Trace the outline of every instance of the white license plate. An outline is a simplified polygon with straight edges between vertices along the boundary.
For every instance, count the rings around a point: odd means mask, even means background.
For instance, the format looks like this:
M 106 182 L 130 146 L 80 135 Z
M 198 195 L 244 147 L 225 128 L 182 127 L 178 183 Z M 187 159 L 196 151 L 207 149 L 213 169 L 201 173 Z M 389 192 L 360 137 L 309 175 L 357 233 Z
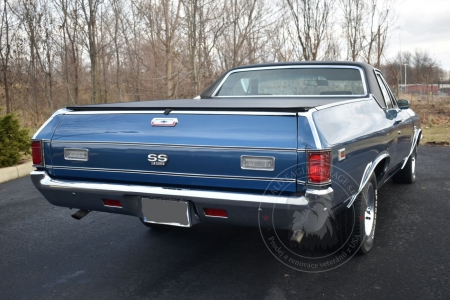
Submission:
M 190 218 L 189 203 L 185 201 L 180 201 L 164 199 L 160 199 L 142 198 L 142 213 L 144 217 L 144 222 L 162 224 L 185 227 L 191 227 Z

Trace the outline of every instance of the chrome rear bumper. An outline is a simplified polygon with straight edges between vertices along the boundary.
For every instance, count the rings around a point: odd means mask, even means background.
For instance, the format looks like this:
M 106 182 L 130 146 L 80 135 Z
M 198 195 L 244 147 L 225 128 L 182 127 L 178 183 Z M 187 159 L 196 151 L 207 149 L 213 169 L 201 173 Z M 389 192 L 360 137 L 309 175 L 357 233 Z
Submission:
M 158 197 L 191 200 L 214 200 L 237 201 L 260 203 L 284 204 L 295 205 L 308 205 L 308 200 L 303 196 L 298 197 L 294 196 L 278 196 L 255 194 L 226 192 L 178 189 L 148 186 L 107 183 L 98 183 L 78 181 L 60 180 L 53 179 L 44 171 L 34 171 L 30 173 L 33 184 L 40 190 L 67 191 L 97 194 L 126 195 L 135 195 L 153 197 Z
M 278 225 L 271 222 L 266 222 L 265 226 L 289 229 L 293 226 L 291 218 L 294 211 L 307 211 L 318 201 L 327 201 L 331 203 L 333 199 L 333 192 L 332 188 L 318 190 L 307 190 L 303 196 L 271 195 L 217 191 L 194 190 L 123 184 L 91 182 L 53 179 L 44 171 L 33 171 L 30 175 L 33 183 L 36 187 L 50 203 L 58 206 L 82 209 L 92 211 L 99 211 L 137 216 L 143 219 L 142 208 L 142 198 L 159 198 L 188 201 L 191 205 L 192 217 L 192 225 L 199 223 L 209 223 L 228 224 L 253 227 L 258 226 L 258 215 L 270 215 L 274 218 L 278 215 L 277 219 L 283 224 Z M 208 217 L 203 212 L 204 208 L 216 208 L 225 209 L 228 213 L 228 218 L 220 218 Z M 122 202 L 123 207 L 115 207 L 105 206 L 102 199 L 116 199 Z M 320 229 L 321 224 L 316 224 Z

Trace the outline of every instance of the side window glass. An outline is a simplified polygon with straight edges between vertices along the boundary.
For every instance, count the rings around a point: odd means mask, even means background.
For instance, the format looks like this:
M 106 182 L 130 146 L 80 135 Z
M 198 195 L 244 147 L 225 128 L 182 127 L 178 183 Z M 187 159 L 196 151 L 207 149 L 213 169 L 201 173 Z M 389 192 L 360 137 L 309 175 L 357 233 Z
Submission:
M 249 92 L 248 91 L 249 83 L 250 83 L 250 79 L 248 78 L 242 78 L 240 81 L 242 87 L 245 93 Z
M 393 104 L 390 97 L 389 93 L 380 75 L 378 73 L 377 76 L 377 80 L 381 90 L 386 104 L 386 108 L 391 109 L 389 108 L 393 108 Z
M 393 107 L 397 107 L 398 106 L 397 104 L 397 100 L 394 93 L 393 93 L 383 76 L 380 73 L 380 76 L 386 87 L 389 93 Z

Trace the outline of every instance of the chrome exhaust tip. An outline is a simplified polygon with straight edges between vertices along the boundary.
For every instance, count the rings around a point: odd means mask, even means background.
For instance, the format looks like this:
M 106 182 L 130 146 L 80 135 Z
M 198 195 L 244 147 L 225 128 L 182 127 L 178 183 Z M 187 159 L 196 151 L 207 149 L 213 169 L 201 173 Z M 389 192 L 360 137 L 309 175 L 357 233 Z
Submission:
M 291 235 L 290 241 L 295 242 L 297 242 L 299 245 L 303 237 L 305 232 L 300 230 L 299 230 L 292 232 L 292 237 Z
M 89 210 L 85 210 L 81 209 L 79 210 L 75 213 L 71 215 L 74 219 L 79 220 L 80 220 L 87 215 L 90 211 Z

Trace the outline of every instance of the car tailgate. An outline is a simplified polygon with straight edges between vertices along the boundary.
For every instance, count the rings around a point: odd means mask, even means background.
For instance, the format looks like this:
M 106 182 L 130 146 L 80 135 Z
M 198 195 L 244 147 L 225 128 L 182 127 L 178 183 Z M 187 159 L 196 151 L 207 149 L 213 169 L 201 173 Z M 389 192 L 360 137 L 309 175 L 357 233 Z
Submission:
M 50 174 L 58 178 L 66 178 L 91 181 L 128 183 L 165 186 L 177 188 L 202 187 L 210 187 L 228 189 L 264 190 L 282 181 L 284 191 L 293 193 L 296 189 L 296 178 L 283 176 L 283 172 L 297 164 L 297 117 L 295 113 L 223 113 L 173 113 L 169 114 L 142 112 L 71 112 L 64 115 L 53 134 L 50 150 L 51 162 L 46 164 Z M 259 170 L 249 169 L 241 166 L 242 156 L 274 158 L 274 170 Z M 64 153 L 66 149 L 84 150 L 88 151 L 88 161 L 76 160 L 65 157 Z M 161 155 L 168 157 L 165 164 L 154 165 L 150 160 Z M 172 122 L 176 119 L 176 126 L 160 126 Z

